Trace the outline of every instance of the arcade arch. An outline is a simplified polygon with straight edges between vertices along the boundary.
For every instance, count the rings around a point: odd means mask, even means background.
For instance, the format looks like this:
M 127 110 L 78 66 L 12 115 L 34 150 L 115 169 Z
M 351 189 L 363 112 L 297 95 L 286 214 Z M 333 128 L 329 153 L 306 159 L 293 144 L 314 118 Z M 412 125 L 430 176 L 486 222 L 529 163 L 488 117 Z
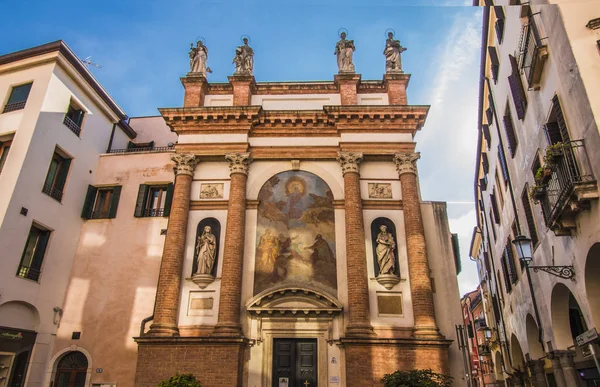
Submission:
M 541 344 L 539 340 L 539 330 L 537 325 L 532 315 L 528 314 L 526 318 L 526 327 L 527 341 L 529 350 L 529 354 L 532 359 L 538 359 L 542 358 L 545 354 Z
M 554 335 L 554 345 L 556 349 L 566 349 L 574 344 L 575 337 L 587 330 L 587 325 L 584 318 L 579 304 L 573 294 L 565 284 L 557 283 L 552 290 L 551 299 L 552 330 Z
M 588 301 L 591 318 L 594 326 L 600 326 L 600 276 L 597 274 L 600 273 L 600 243 L 595 243 L 590 249 L 587 255 L 585 267 L 585 285 L 586 297 Z

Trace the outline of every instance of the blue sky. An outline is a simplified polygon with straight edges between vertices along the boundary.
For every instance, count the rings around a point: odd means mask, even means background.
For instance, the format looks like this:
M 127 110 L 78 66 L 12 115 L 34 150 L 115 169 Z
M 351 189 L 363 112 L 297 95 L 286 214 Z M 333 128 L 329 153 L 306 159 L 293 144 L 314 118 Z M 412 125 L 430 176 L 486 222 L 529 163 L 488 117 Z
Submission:
M 409 103 L 432 105 L 426 126 L 415 138 L 422 156 L 419 166 L 423 199 L 449 202 L 448 209 L 452 231 L 460 234 L 463 272 L 459 277 L 461 294 L 475 287 L 478 281 L 474 265 L 467 257 L 472 229 L 475 224 L 473 201 L 473 179 L 477 128 L 476 124 L 481 22 L 481 10 L 470 6 L 471 0 L 458 0 L 284 1 L 91 1 L 64 1 L 60 2 L 37 1 L 3 2 L 0 17 L 0 55 L 62 38 L 82 59 L 89 56 L 104 68 L 90 68 L 93 73 L 129 116 L 157 115 L 157 107 L 181 106 L 183 97 L 183 89 L 178 79 L 188 71 L 187 50 L 196 37 L 203 36 L 209 49 L 208 64 L 214 72 L 209 77 L 210 82 L 225 82 L 234 69 L 231 61 L 242 34 L 249 34 L 255 54 L 255 78 L 260 81 L 331 80 L 337 71 L 334 50 L 338 30 L 344 26 L 357 47 L 354 57 L 355 67 L 364 79 L 381 79 L 384 72 L 383 50 L 386 28 L 392 28 L 407 50 L 403 55 L 403 68 L 412 75 L 408 91 Z

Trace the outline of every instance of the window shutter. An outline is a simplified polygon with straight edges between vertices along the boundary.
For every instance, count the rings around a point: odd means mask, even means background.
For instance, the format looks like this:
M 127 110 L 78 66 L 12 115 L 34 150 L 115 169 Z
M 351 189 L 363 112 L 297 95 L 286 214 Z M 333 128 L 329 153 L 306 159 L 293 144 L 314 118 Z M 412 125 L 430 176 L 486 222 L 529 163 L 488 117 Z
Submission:
M 526 217 L 526 220 L 529 232 L 529 235 L 532 241 L 533 246 L 536 246 L 539 240 L 538 237 L 534 217 L 532 211 L 528 193 L 528 187 L 527 184 L 523 192 L 521 197 Z
M 64 188 L 67 176 L 70 168 L 71 160 L 72 159 L 63 159 L 57 178 L 56 177 L 55 189 L 59 190 L 62 194 Z
M 544 129 L 548 143 L 552 145 L 563 142 L 562 141 L 562 139 L 558 125 L 556 122 L 549 122 L 544 125 Z
M 496 224 L 500 224 L 500 215 L 498 210 L 497 201 L 495 193 L 493 193 L 489 196 L 491 197 L 490 199 L 492 207 L 493 214 L 494 216 L 494 220 Z
M 508 78 L 509 83 L 518 118 L 520 119 L 524 119 L 527 105 L 527 102 L 521 76 L 519 70 L 517 61 L 515 57 L 509 54 L 509 58 L 511 65 L 511 74 Z
M 511 283 L 509 275 L 508 267 L 507 263 L 506 254 L 502 254 L 501 262 L 502 264 L 503 277 L 506 291 L 508 293 L 510 293 L 512 289 Z
M 163 216 L 169 216 L 172 203 L 173 193 L 174 187 L 173 183 L 171 183 L 167 185 L 165 202 L 165 206 L 163 214 Z
M 496 83 L 498 79 L 499 67 L 499 60 L 496 48 L 495 46 L 488 46 L 488 52 L 490 57 L 492 76 L 495 83 Z
M 46 230 L 46 231 L 41 232 L 36 246 L 34 255 L 31 264 L 30 268 L 39 271 L 41 268 L 42 263 L 45 253 L 47 245 L 49 238 L 50 232 Z
M 97 188 L 89 184 L 83 208 L 81 217 L 85 219 L 91 219 L 94 204 L 96 197 L 97 192 Z
M 511 246 L 510 245 L 510 241 L 508 241 L 506 246 L 505 247 L 505 252 L 506 258 L 508 265 L 510 276 L 511 283 L 516 283 L 518 279 L 518 277 Z
M 564 117 L 560 103 L 557 95 L 554 95 L 552 101 L 553 105 L 552 109 L 555 114 L 556 118 L 556 123 L 557 123 L 561 138 L 562 138 L 562 142 L 566 142 L 570 141 L 570 137 L 568 131 Z
M 514 157 L 516 150 L 518 144 L 513 125 L 510 113 L 503 117 L 504 124 L 507 137 L 509 150 L 512 158 Z
M 139 187 L 134 216 L 135 217 L 143 217 L 144 215 L 144 209 L 146 208 L 146 204 L 148 193 L 149 186 L 145 184 L 140 184 Z
M 505 183 L 507 183 L 509 178 L 508 175 L 508 171 L 506 162 L 505 155 L 501 146 L 499 144 L 498 147 L 498 156 Z
M 489 125 L 482 125 L 483 135 L 486 140 L 488 150 L 491 146 L 491 139 Z
M 481 157 L 482 155 L 482 163 L 484 174 L 487 174 L 489 171 L 489 163 L 488 159 L 487 154 L 486 152 L 482 152 Z
M 110 206 L 109 207 L 108 216 L 107 218 L 111 219 L 116 217 L 117 209 L 122 187 L 120 186 L 115 186 L 113 189 Z

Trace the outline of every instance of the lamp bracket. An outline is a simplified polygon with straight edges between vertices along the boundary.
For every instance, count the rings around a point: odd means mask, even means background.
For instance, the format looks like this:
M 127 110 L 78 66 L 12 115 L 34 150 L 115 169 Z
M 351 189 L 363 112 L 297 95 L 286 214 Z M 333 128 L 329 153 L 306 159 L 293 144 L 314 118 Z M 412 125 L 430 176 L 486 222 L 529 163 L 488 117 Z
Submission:
M 575 272 L 573 266 L 529 266 L 534 272 L 538 272 L 540 270 L 563 279 L 570 279 L 571 281 L 575 281 Z

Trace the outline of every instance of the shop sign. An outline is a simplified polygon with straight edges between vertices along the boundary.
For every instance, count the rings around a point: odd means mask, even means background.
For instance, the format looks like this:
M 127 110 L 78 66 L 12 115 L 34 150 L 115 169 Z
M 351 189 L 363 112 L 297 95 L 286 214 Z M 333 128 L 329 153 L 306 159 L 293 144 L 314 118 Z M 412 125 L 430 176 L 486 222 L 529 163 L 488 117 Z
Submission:
M 576 337 L 576 341 L 578 346 L 582 346 L 598 339 L 598 334 L 596 330 L 596 328 L 593 328 L 589 330 Z
M 0 334 L 0 338 L 4 339 L 15 340 L 21 340 L 23 339 L 23 335 L 22 332 L 18 332 L 14 333 L 10 332 L 1 332 Z

